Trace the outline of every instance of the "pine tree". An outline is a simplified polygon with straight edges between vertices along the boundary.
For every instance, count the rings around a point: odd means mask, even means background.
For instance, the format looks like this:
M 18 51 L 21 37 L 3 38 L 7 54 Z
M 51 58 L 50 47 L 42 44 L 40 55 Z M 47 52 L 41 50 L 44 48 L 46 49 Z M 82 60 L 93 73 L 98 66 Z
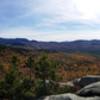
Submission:
M 32 79 L 32 75 L 34 63 L 34 61 L 31 56 L 27 59 L 26 65 L 30 70 L 30 81 Z
M 46 55 L 41 56 L 39 60 L 36 62 L 35 67 L 35 75 L 37 80 L 36 81 L 36 88 L 37 94 L 38 96 L 47 95 L 49 94 L 49 89 L 48 89 L 50 85 L 50 82 L 56 79 L 56 73 L 57 63 L 56 63 L 53 61 L 47 58 L 49 57 L 45 54 Z

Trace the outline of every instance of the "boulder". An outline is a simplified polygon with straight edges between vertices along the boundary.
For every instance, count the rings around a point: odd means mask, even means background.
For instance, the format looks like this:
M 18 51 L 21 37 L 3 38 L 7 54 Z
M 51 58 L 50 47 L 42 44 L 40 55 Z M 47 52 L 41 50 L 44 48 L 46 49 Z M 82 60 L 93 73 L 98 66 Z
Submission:
M 100 82 L 95 82 L 97 83 L 93 83 L 83 88 L 76 93 L 80 96 L 84 96 L 88 97 L 93 96 L 100 96 Z
M 93 75 L 95 76 L 91 75 L 87 75 L 89 76 L 85 76 L 81 78 L 77 79 L 76 78 L 73 82 L 74 86 L 80 86 L 78 87 L 82 88 L 92 83 L 94 83 L 100 81 L 100 76 L 97 76 Z
M 68 93 L 70 94 L 66 94 L 54 95 L 48 96 L 44 98 L 38 100 L 100 100 L 100 97 L 86 97 L 88 98 L 78 96 L 74 94 L 72 94 Z
M 82 89 L 77 92 L 76 94 L 68 93 L 64 94 L 54 95 L 48 96 L 37 100 L 100 100 L 100 76 L 85 76 L 85 77 L 78 79 L 77 79 L 66 84 L 67 83 L 60 83 L 61 86 L 66 85 L 73 87 L 74 86 L 75 87 L 76 86 L 80 86 Z

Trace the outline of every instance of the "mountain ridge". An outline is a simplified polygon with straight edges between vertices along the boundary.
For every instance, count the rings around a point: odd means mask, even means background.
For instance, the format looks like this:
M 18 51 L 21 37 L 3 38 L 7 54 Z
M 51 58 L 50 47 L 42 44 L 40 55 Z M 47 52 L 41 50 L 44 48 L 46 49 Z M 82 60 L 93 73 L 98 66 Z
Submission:
M 18 38 L 12 39 L 8 38 L 10 39 L 4 38 L 0 38 L 0 45 L 12 46 L 26 48 L 24 47 L 29 48 L 34 49 L 34 48 L 39 50 L 43 49 L 43 50 L 58 51 L 62 51 L 66 52 L 68 51 L 72 52 L 85 51 L 89 51 L 87 52 L 94 51 L 98 51 L 99 53 L 100 49 L 100 40 L 78 40 L 72 41 L 56 42 L 48 42 L 42 41 L 30 40 L 23 38 Z

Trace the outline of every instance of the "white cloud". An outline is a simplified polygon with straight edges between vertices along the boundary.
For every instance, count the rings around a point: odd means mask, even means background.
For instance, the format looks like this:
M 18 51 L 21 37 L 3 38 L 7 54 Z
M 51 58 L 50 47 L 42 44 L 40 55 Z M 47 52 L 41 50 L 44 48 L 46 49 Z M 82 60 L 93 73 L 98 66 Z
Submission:
M 13 17 L 18 16 L 28 16 L 32 15 L 37 14 L 41 16 L 42 15 L 49 16 L 50 20 L 52 19 L 53 21 L 57 22 L 73 20 L 89 20 L 93 21 L 93 20 L 95 21 L 99 19 L 100 13 L 100 7 L 99 3 L 100 5 L 100 0 L 8 0 L 10 1 L 6 0 L 1 0 L 0 3 L 0 15 L 5 15 L 3 16 L 8 17 L 10 15 L 12 16 L 13 14 Z M 46 19 L 44 18 L 44 20 L 48 20 Z M 8 14 L 9 13 L 11 14 Z
M 45 17 L 43 18 L 41 17 L 46 24 L 46 20 L 48 24 L 49 23 L 53 23 L 51 24 L 57 23 L 69 21 L 76 20 L 76 21 L 87 22 L 87 21 L 98 22 L 98 21 L 100 22 L 99 18 L 100 14 L 100 10 L 99 12 L 100 7 L 99 4 L 100 4 L 100 0 L 8 0 L 10 1 L 6 0 L 1 0 L 0 3 L 0 16 L 7 17 L 14 17 L 12 18 L 21 17 L 30 16 L 34 15 L 33 16 L 37 15 L 41 16 L 44 15 Z M 9 13 L 11 14 L 8 14 Z
M 85 27 L 84 29 L 87 27 L 84 26 L 91 27 L 96 27 L 95 24 L 100 24 L 100 8 L 99 3 L 100 5 L 100 0 L 0 0 L 0 16 L 1 18 L 10 19 L 12 20 L 13 18 L 16 19 L 16 23 L 18 20 L 17 18 L 22 19 L 26 17 L 39 17 L 40 20 L 41 18 L 40 22 L 35 22 L 33 20 L 34 24 L 34 27 L 38 29 L 39 26 L 40 28 L 44 26 L 46 29 L 46 26 L 50 27 L 49 32 L 44 32 L 42 29 L 41 31 L 32 29 L 32 24 L 26 27 L 31 27 L 31 28 L 21 27 L 13 28 L 13 27 L 10 29 L 4 29 L 7 31 L 2 31 L 0 34 L 0 36 L 5 37 L 12 37 L 12 38 L 16 37 L 20 37 L 32 39 L 44 40 L 49 41 L 49 40 L 53 41 L 55 40 L 59 41 L 64 40 L 85 39 L 90 39 L 97 38 L 97 40 L 100 36 L 100 32 L 99 30 L 95 32 L 90 28 L 92 30 L 88 32 L 87 33 L 87 28 L 86 30 L 84 33 L 82 29 L 81 32 L 79 28 L 80 24 L 78 26 L 78 30 L 76 31 L 79 31 L 78 33 L 74 31 L 74 34 L 72 30 L 69 33 L 68 30 L 64 30 L 64 28 L 61 29 L 63 30 L 59 32 L 57 31 L 53 31 L 53 29 L 55 26 L 59 28 L 61 26 L 57 25 L 60 23 L 75 22 L 85 24 L 81 27 Z M 77 24 L 73 25 L 76 29 Z M 30 22 L 32 21 L 30 20 L 29 20 Z M 61 27 L 63 27 L 62 25 Z M 20 23 L 21 25 L 21 22 Z
M 78 13 L 79 14 L 75 8 L 74 7 L 73 1 L 71 0 L 47 0 L 44 2 L 42 2 L 40 6 L 37 6 L 36 10 L 35 8 L 36 12 L 40 13 L 38 14 L 43 14 L 49 16 L 50 20 L 53 21 L 59 22 L 68 20 L 77 19 L 79 19 L 74 17 L 78 17 Z M 46 20 L 48 19 L 43 19 Z
M 98 23 L 98 20 L 100 23 L 100 17 L 99 19 L 100 13 L 100 0 L 45 0 L 47 1 L 43 1 L 42 0 L 41 5 L 37 6 L 38 7 L 34 10 L 40 14 L 48 15 L 51 18 L 45 19 L 44 18 L 44 22 L 46 20 L 48 24 L 49 22 L 53 24 L 54 23 L 64 22 L 69 21 L 74 21 L 72 20 L 80 21 L 84 23 L 92 23 L 90 22 Z

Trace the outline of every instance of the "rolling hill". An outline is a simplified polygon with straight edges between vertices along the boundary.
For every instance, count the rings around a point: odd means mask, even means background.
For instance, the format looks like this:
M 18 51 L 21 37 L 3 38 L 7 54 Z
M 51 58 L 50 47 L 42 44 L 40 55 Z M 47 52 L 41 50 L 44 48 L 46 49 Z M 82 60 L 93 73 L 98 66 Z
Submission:
M 64 52 L 51 52 L 43 50 L 35 50 L 37 49 L 32 50 L 23 48 L 18 48 L 20 47 L 17 48 L 12 46 L 8 46 L 2 45 L 0 47 L 0 66 L 1 70 L 3 65 L 4 67 L 4 72 L 7 71 L 9 71 L 9 69 L 11 66 L 11 60 L 13 56 L 16 56 L 19 61 L 18 67 L 21 72 L 27 75 L 29 74 L 29 70 L 26 65 L 26 63 L 27 59 L 31 56 L 34 60 L 37 60 L 42 54 L 46 53 L 48 56 L 48 58 L 56 62 L 59 62 L 60 64 L 57 71 L 57 74 L 61 76 L 61 80 L 65 81 L 67 80 L 71 80 L 88 74 L 91 75 L 91 74 L 94 75 L 100 74 L 100 69 L 99 71 L 100 63 L 100 58 L 91 54 L 89 54 L 81 52 L 70 52 L 72 53 Z
M 0 45 L 4 45 L 9 46 L 18 47 L 28 49 L 45 50 L 52 51 L 56 51 L 60 52 L 58 51 L 67 52 L 80 52 L 95 53 L 100 54 L 100 40 L 90 40 L 92 41 L 84 40 L 80 40 L 68 42 L 45 42 L 41 41 L 29 40 L 23 38 L 9 39 L 0 38 Z

